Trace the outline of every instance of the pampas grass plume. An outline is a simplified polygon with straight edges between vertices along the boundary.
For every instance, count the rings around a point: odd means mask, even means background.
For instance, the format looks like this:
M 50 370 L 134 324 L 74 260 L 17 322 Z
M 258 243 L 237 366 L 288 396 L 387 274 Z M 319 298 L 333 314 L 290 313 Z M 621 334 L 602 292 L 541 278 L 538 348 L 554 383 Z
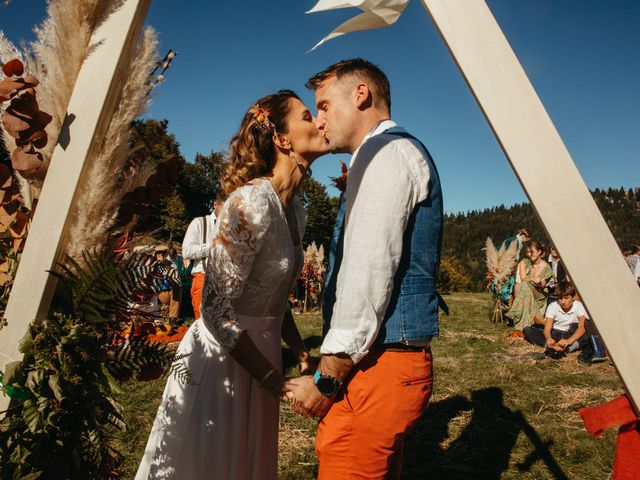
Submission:
M 148 108 L 150 98 L 147 94 L 147 78 L 157 56 L 157 35 L 151 27 L 147 27 L 143 33 L 142 40 L 134 59 L 131 63 L 120 102 L 112 118 L 104 140 L 102 150 L 92 159 L 88 159 L 89 167 L 87 174 L 87 180 L 77 198 L 78 211 L 71 226 L 67 253 L 73 257 L 79 258 L 81 252 L 106 243 L 109 232 L 115 221 L 124 194 L 145 183 L 148 178 L 155 170 L 156 164 L 147 164 L 133 174 L 124 175 L 123 168 L 131 151 L 130 123 Z

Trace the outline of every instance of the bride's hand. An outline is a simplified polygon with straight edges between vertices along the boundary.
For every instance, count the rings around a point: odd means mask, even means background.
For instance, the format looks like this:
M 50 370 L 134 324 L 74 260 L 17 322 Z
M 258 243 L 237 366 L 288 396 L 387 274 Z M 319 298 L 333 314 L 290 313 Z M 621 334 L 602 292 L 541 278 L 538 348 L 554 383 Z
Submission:
M 292 405 L 295 404 L 295 398 L 293 392 L 289 391 L 286 391 L 281 394 L 281 397 L 280 397 L 282 401 L 285 401 Z
M 290 378 L 280 375 L 273 375 L 273 380 L 267 382 L 262 385 L 270 394 L 276 398 L 283 400 L 288 391 L 285 385 Z
M 317 369 L 320 359 L 321 358 L 315 356 L 307 355 L 304 360 L 299 361 L 299 365 L 300 375 L 313 375 Z

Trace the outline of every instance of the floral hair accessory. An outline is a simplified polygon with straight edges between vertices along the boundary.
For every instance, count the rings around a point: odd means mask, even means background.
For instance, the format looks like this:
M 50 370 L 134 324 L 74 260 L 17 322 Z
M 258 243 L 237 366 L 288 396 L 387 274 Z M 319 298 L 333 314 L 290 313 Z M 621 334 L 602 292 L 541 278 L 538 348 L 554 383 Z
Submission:
M 265 133 L 275 134 L 275 126 L 269 118 L 269 112 L 263 108 L 256 104 L 252 110 L 252 114 L 254 118 L 259 129 Z

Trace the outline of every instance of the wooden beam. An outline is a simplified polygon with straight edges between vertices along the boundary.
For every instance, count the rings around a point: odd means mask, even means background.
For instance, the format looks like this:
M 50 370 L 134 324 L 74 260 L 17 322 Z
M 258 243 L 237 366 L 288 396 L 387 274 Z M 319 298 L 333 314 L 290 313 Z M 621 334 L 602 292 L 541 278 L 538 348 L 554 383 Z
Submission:
M 23 358 L 17 348 L 31 321 L 43 319 L 49 309 L 55 286 L 53 277 L 46 273 L 60 261 L 65 249 L 70 220 L 75 208 L 83 208 L 75 205 L 77 193 L 85 180 L 84 175 L 88 163 L 101 149 L 108 126 L 121 97 L 128 65 L 133 57 L 151 0 L 125 0 L 120 8 L 109 17 L 92 35 L 91 45 L 96 46 L 81 67 L 67 111 L 67 118 L 61 132 L 51 161 L 5 313 L 8 324 L 0 332 L 0 370 L 4 370 L 6 364 Z M 8 398 L 0 394 L 0 410 L 4 410 L 8 404 Z
M 491 127 L 521 184 L 559 253 L 588 310 L 607 346 L 611 357 L 628 391 L 636 405 L 640 405 L 640 350 L 637 339 L 640 332 L 640 290 L 632 276 L 609 229 L 565 146 L 512 49 L 484 0 L 422 0 Z

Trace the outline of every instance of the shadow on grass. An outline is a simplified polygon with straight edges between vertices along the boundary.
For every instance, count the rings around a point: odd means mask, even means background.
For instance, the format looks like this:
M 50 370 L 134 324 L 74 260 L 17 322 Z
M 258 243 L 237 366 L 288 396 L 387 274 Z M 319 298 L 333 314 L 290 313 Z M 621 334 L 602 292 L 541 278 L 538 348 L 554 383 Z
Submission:
M 519 472 L 529 471 L 535 462 L 542 461 L 553 478 L 564 480 L 568 478 L 548 450 L 553 441 L 543 441 L 534 429 L 519 411 L 513 411 L 504 405 L 502 389 L 494 387 L 473 391 L 470 400 L 459 395 L 431 404 L 424 416 L 407 439 L 405 449 L 405 461 L 403 478 L 474 479 L 500 479 L 503 472 L 509 469 L 510 456 L 520 434 L 524 433 L 534 448 L 523 462 L 515 466 Z M 467 424 L 457 438 L 449 440 L 449 423 L 462 416 Z

